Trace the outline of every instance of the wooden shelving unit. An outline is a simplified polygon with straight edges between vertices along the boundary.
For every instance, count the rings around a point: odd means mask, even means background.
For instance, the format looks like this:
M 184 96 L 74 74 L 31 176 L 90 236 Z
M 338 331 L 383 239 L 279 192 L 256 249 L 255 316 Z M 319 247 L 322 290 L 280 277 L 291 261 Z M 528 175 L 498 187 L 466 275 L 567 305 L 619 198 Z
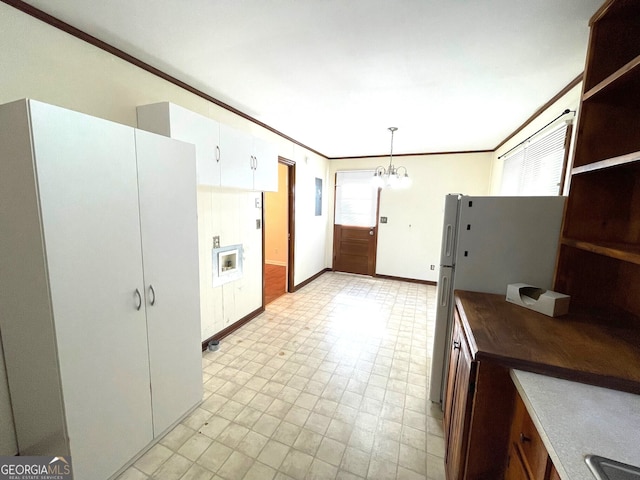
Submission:
M 632 245 L 609 243 L 596 243 L 567 238 L 562 238 L 562 244 L 564 245 L 612 258 L 640 265 L 640 247 Z
M 632 319 L 632 324 L 640 328 L 640 34 L 640 2 L 633 0 L 611 0 L 606 2 L 591 20 L 591 33 L 585 73 L 585 81 L 579 118 L 569 197 L 566 210 L 555 281 L 555 290 L 571 295 L 575 311 L 588 316 L 592 311 L 599 321 L 614 324 L 620 316 Z

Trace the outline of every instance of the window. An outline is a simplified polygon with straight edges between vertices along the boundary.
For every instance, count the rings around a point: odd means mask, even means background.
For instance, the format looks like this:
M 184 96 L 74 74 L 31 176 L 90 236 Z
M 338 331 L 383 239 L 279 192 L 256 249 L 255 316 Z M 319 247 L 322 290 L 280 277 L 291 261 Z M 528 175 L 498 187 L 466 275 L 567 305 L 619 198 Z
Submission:
M 378 192 L 376 187 L 372 186 L 373 170 L 362 170 L 360 171 L 340 171 L 336 173 L 336 197 L 335 218 L 334 223 L 337 225 L 371 227 L 376 225 Z
M 568 138 L 571 134 L 571 122 L 563 122 L 561 126 L 546 134 L 528 141 L 521 147 L 508 155 L 504 160 L 502 180 L 500 191 L 500 195 L 515 196 L 534 195 L 551 196 L 560 194 L 563 181 L 562 176 L 565 164 L 565 147 Z

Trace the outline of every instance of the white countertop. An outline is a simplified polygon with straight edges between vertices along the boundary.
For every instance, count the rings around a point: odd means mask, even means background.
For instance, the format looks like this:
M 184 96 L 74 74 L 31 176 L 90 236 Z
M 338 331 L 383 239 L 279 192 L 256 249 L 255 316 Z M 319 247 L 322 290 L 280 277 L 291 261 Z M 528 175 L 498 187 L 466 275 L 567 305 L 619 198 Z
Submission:
M 640 396 L 624 392 L 583 384 L 518 370 L 511 370 L 511 376 L 562 480 L 591 480 L 595 478 L 584 461 L 586 455 L 593 454 L 640 467 Z

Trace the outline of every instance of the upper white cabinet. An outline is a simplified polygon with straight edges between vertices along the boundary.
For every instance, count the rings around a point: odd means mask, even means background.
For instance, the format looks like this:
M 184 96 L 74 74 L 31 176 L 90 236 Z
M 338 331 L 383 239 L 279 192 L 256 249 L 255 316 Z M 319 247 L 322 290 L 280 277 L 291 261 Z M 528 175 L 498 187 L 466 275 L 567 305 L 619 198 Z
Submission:
M 252 137 L 247 133 L 224 124 L 220 124 L 221 180 L 221 185 L 224 187 L 253 190 Z
M 108 479 L 202 399 L 198 273 L 194 146 L 28 99 L 0 106 L 0 229 L 4 235 L 0 247 L 0 325 L 20 455 L 72 455 L 75 479 Z
M 245 132 L 215 121 L 167 101 L 138 107 L 138 127 L 150 131 L 195 144 L 197 156 L 198 184 L 203 185 L 262 191 L 278 191 L 277 171 L 278 157 L 276 147 L 268 142 L 253 136 Z
M 219 124 L 214 120 L 168 102 L 161 102 L 137 107 L 137 119 L 139 128 L 155 133 L 194 144 L 196 148 L 197 181 L 199 185 L 220 186 L 220 149 Z
M 278 191 L 277 150 L 275 146 L 266 141 L 250 135 L 244 132 L 220 123 L 221 185 L 225 187 L 236 188 L 258 191 Z
M 277 148 L 272 144 L 257 137 L 253 137 L 252 142 L 253 168 L 253 190 L 260 191 L 278 191 L 278 159 Z

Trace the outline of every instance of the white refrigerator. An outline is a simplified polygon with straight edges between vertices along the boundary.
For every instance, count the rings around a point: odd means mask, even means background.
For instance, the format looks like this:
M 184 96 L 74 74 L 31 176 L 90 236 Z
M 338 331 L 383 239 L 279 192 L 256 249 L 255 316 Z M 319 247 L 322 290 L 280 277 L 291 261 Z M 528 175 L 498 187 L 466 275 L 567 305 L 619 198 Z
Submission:
M 445 197 L 444 219 L 439 278 L 437 289 L 437 303 L 429 397 L 432 402 L 443 404 L 445 396 L 450 343 L 453 324 L 454 290 L 468 290 L 506 295 L 507 284 L 523 282 L 547 289 L 551 289 L 566 196 L 528 197 L 486 197 L 452 194 Z

